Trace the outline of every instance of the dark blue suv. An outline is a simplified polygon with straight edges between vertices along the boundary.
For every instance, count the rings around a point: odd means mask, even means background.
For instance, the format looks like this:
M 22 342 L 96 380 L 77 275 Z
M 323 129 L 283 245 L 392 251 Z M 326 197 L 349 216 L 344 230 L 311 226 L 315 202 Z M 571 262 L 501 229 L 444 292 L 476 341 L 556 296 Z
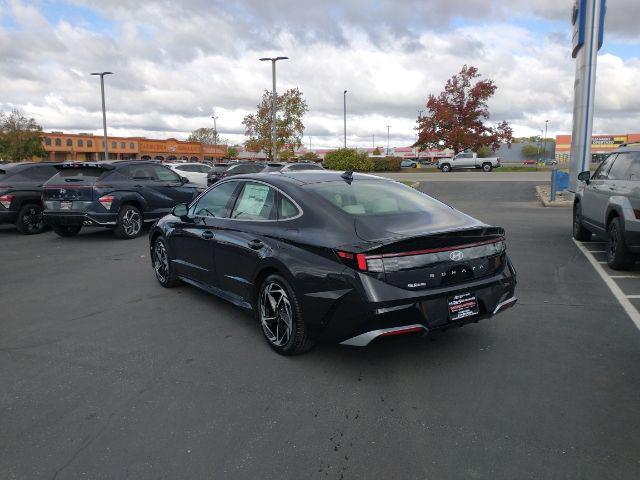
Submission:
M 134 238 L 140 235 L 144 222 L 152 222 L 170 212 L 174 205 L 181 203 L 188 203 L 204 189 L 182 177 L 160 163 L 151 161 L 130 160 L 126 161 L 80 162 L 62 164 L 56 167 L 60 171 L 44 185 L 43 198 L 45 220 L 59 236 L 72 236 L 78 234 L 83 226 L 98 226 L 112 228 L 117 237 L 124 239 Z

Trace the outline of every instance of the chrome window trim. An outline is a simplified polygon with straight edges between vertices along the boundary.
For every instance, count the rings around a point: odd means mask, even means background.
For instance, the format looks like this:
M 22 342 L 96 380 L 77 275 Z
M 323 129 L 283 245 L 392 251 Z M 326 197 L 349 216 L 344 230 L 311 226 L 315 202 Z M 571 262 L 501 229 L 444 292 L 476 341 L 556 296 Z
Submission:
M 195 205 L 196 205 L 203 196 L 214 188 L 216 188 L 225 183 L 232 182 L 237 182 L 244 183 L 251 182 L 263 184 L 275 190 L 292 202 L 299 212 L 296 216 L 284 219 L 278 219 L 272 220 L 268 219 L 262 220 L 235 219 L 230 217 L 214 217 L 207 215 L 197 215 L 201 218 L 211 218 L 234 221 L 247 222 L 284 222 L 294 220 L 299 218 L 304 214 L 303 210 L 297 202 L 289 195 L 276 186 L 260 180 L 239 178 L 237 179 L 231 178 L 218 182 L 203 192 L 189 205 L 189 211 Z

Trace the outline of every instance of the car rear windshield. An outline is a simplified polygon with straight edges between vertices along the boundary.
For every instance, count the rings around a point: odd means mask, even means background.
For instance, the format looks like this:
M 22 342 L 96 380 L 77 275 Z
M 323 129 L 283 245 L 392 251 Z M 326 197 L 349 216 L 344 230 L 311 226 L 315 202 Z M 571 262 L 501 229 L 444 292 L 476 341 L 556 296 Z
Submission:
M 212 171 L 218 173 L 226 171 L 229 167 L 229 164 L 217 164 L 212 167 Z
M 59 176 L 61 178 L 72 178 L 76 177 L 93 178 L 97 178 L 106 173 L 108 170 L 103 169 L 95 167 L 80 167 L 78 168 L 65 168 L 60 171 Z
M 331 182 L 311 184 L 306 187 L 345 212 L 352 215 L 361 216 L 393 215 L 395 214 L 433 212 L 435 205 L 442 206 L 437 201 L 408 186 L 396 182 L 386 181 L 364 181 L 355 179 L 351 184 L 344 182 Z

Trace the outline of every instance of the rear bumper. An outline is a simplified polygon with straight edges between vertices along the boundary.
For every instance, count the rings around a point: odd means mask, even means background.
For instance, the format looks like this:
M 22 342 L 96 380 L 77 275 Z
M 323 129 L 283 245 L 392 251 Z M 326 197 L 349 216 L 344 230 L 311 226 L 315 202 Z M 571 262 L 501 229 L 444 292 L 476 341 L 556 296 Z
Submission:
M 9 223 L 15 223 L 17 220 L 17 211 L 8 210 L 4 209 L 5 210 L 0 210 L 0 224 Z
M 49 225 L 74 226 L 100 226 L 107 227 L 116 225 L 117 218 L 117 214 L 113 213 L 70 212 L 50 211 L 45 210 L 43 214 L 45 222 Z
M 417 293 L 383 285 L 386 295 L 381 295 L 380 291 L 374 292 L 377 298 L 384 297 L 382 302 L 368 302 L 354 290 L 337 301 L 331 310 L 330 316 L 321 329 L 316 330 L 318 340 L 336 342 L 351 345 L 363 346 L 379 337 L 409 333 L 426 333 L 430 331 L 457 327 L 489 318 L 512 306 L 516 303 L 515 293 L 516 277 L 515 271 L 510 263 L 498 274 L 475 281 L 439 289 L 426 290 L 419 296 L 407 295 Z M 478 306 L 478 314 L 460 320 L 450 321 L 449 300 L 452 296 L 469 293 L 476 297 Z

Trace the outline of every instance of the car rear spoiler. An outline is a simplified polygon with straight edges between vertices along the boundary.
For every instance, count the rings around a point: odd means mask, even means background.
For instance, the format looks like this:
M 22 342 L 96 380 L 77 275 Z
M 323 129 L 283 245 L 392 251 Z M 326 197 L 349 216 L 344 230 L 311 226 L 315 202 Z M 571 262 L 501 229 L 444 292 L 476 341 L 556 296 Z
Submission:
M 105 163 L 89 162 L 71 162 L 55 165 L 55 168 L 60 171 L 69 169 L 82 168 L 96 168 L 106 170 L 114 170 L 116 167 L 113 165 Z

